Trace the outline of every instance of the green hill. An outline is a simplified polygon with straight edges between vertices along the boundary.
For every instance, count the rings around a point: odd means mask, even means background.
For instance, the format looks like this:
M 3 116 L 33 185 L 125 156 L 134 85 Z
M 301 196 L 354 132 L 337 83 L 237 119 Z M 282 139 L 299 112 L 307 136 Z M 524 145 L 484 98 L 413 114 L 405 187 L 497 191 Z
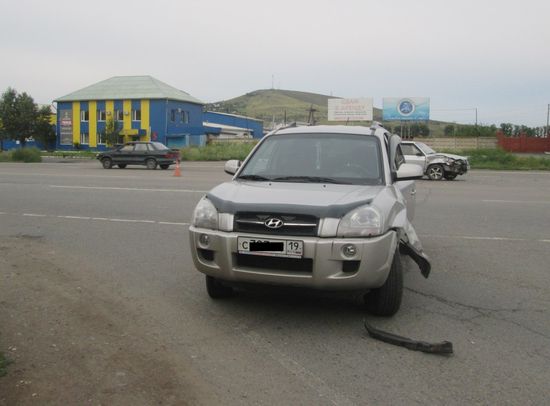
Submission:
M 263 120 L 265 128 L 271 128 L 273 124 L 300 122 L 308 122 L 309 115 L 312 108 L 315 110 L 314 117 L 317 124 L 328 124 L 327 116 L 328 112 L 328 99 L 339 97 L 305 92 L 273 89 L 257 90 L 229 100 L 214 103 L 206 105 L 208 110 L 247 116 Z M 443 136 L 445 126 L 452 123 L 429 120 L 428 125 L 431 136 Z M 374 108 L 374 121 L 382 121 L 382 109 Z M 399 122 L 385 122 L 387 128 L 399 126 Z
M 278 123 L 284 122 L 286 114 L 286 122 L 307 122 L 308 120 L 311 108 L 315 109 L 314 118 L 318 124 L 327 124 L 328 104 L 328 99 L 337 97 L 325 95 L 305 92 L 285 90 L 268 89 L 254 91 L 232 99 L 218 102 L 207 105 L 207 109 L 215 111 L 248 116 L 263 120 L 266 126 L 270 126 L 273 122 Z M 375 109 L 375 120 L 380 120 L 381 116 L 381 110 Z

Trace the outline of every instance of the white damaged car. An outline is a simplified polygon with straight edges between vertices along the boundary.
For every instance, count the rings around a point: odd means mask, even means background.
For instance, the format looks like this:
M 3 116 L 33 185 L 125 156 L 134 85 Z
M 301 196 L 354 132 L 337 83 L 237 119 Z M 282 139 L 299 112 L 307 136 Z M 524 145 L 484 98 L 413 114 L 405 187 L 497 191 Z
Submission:
M 411 223 L 414 213 L 416 190 L 414 180 L 423 176 L 420 166 L 405 163 L 400 147 L 401 139 L 375 124 L 372 128 L 349 126 L 318 126 L 289 128 L 276 131 L 264 137 L 243 163 L 234 160 L 226 162 L 225 171 L 234 175 L 233 179 L 214 188 L 201 199 L 195 208 L 189 230 L 191 251 L 196 268 L 206 275 L 206 289 L 213 299 L 232 295 L 234 286 L 240 283 L 250 283 L 293 286 L 334 291 L 362 292 L 370 312 L 378 315 L 391 316 L 397 312 L 401 303 L 403 288 L 402 254 L 409 255 L 419 266 L 425 278 L 430 274 L 430 264 Z

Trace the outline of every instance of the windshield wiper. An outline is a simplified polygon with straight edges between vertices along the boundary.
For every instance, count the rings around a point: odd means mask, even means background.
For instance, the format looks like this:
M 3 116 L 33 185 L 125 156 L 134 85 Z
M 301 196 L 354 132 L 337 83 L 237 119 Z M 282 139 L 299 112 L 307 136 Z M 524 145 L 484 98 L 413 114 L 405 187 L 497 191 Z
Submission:
M 238 179 L 248 180 L 263 181 L 268 181 L 272 180 L 272 179 L 259 175 L 251 174 L 249 175 L 242 175 L 237 178 Z
M 326 177 L 306 176 L 286 176 L 282 177 L 277 177 L 270 180 L 275 181 L 280 181 L 299 182 L 322 183 L 347 184 L 350 184 L 347 182 L 339 181 L 333 178 Z

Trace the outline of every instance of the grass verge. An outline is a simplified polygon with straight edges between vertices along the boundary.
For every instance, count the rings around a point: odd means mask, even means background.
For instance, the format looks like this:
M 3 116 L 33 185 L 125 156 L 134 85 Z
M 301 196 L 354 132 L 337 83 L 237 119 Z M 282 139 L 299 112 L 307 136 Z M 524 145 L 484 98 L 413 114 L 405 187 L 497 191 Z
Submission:
M 24 162 L 28 163 L 35 162 L 41 162 L 42 160 L 41 153 L 39 149 L 34 147 L 28 148 L 22 148 L 9 151 L 5 151 L 0 153 L 0 162 Z
M 230 142 L 226 143 L 213 143 L 203 147 L 194 146 L 182 148 L 180 152 L 182 161 L 223 161 L 231 159 L 235 159 L 244 160 L 246 157 L 256 144 L 257 143 L 251 143 Z
M 542 157 L 524 156 L 518 156 L 500 149 L 475 149 L 471 150 L 463 150 L 457 154 L 468 156 L 470 163 L 472 169 L 512 170 L 550 170 L 550 159 Z
M 51 151 L 53 152 L 42 151 L 41 155 L 44 156 L 50 156 L 68 158 L 66 157 L 73 158 L 95 158 L 95 157 L 98 152 L 99 151 Z

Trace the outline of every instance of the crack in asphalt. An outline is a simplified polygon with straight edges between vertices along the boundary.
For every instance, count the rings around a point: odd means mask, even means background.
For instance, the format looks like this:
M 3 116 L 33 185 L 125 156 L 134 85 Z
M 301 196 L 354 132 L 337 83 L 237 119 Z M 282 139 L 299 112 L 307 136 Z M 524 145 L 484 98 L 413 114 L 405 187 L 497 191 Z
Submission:
M 540 337 L 550 340 L 550 335 L 546 334 L 513 320 L 496 316 L 500 313 L 536 312 L 540 313 L 544 313 L 544 309 L 523 309 L 519 307 L 515 308 L 491 308 L 466 304 L 454 301 L 432 294 L 430 294 L 409 288 L 404 288 L 407 290 L 418 295 L 435 300 L 452 308 L 461 307 L 476 312 L 478 315 L 461 320 L 461 318 L 449 315 L 445 316 L 458 320 L 472 322 L 474 319 L 482 317 L 492 318 L 499 321 L 510 323 Z

